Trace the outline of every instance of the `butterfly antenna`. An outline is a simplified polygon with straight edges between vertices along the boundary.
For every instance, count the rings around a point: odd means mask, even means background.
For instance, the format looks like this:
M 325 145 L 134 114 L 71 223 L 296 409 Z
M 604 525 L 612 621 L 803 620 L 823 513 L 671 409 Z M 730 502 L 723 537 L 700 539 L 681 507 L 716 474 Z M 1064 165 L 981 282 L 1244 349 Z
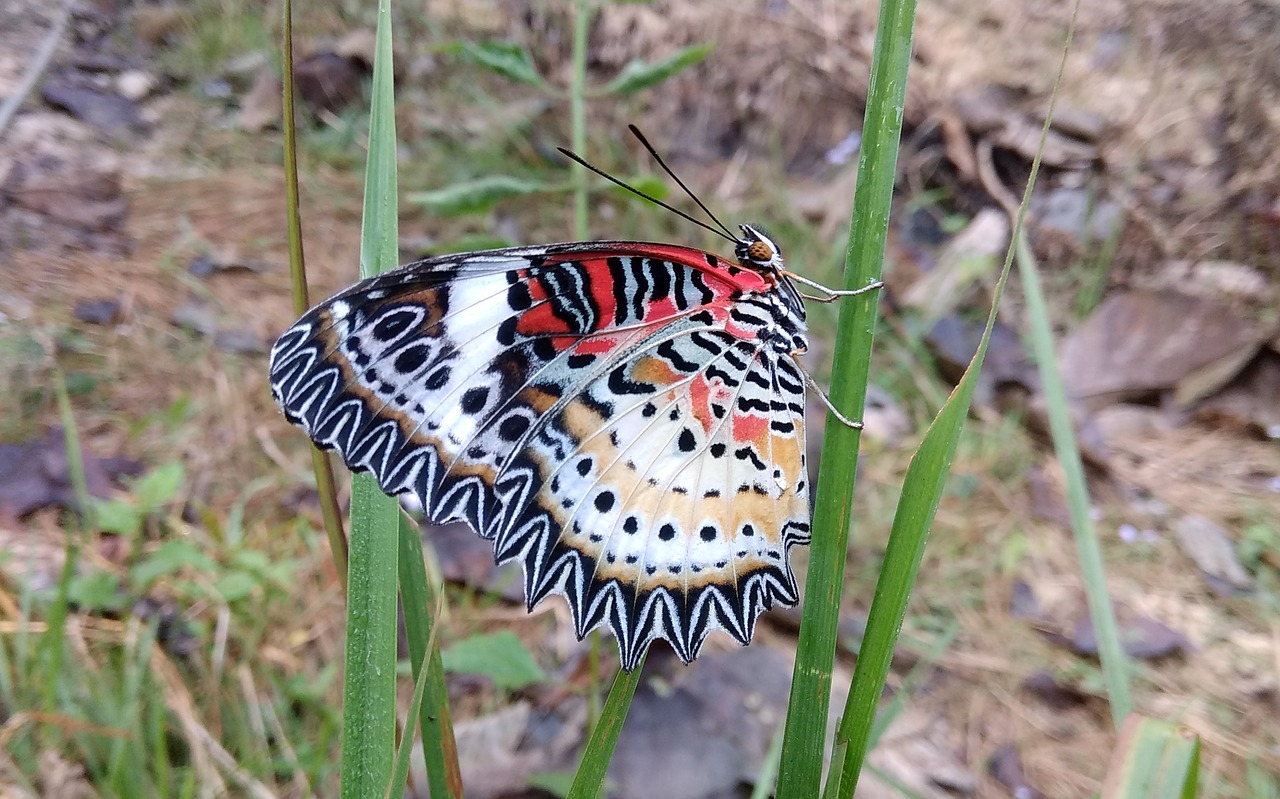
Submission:
M 712 220 L 725 232 L 730 240 L 737 242 L 739 238 L 718 218 L 710 210 L 700 199 L 665 162 L 654 147 L 646 138 L 635 124 L 630 124 L 628 128 L 661 167 L 708 216 Z
M 643 198 L 703 228 L 736 244 L 739 239 L 697 219 L 675 207 L 652 196 L 594 166 L 575 153 L 563 147 L 556 147 L 559 152 L 587 169 L 634 194 Z M 714 220 L 723 227 L 719 220 Z

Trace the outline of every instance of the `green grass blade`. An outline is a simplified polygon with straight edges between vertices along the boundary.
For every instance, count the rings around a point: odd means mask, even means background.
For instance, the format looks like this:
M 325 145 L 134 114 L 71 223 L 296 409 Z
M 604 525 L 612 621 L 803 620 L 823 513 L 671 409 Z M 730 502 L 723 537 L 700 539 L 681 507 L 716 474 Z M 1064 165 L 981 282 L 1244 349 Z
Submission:
M 1128 717 L 1121 728 L 1101 794 L 1102 799 L 1193 799 L 1197 794 L 1199 772 L 1200 742 L 1198 737 L 1178 725 L 1133 714 Z
M 852 797 L 866 754 L 883 727 L 876 724 L 878 708 L 913 584 L 918 572 L 928 534 L 941 497 L 969 407 L 1009 271 L 1006 263 L 982 340 L 968 370 L 930 426 L 907 471 L 900 500 L 888 542 L 847 702 L 835 738 L 832 766 L 825 796 Z
M 768 799 L 772 794 L 771 788 L 775 783 L 780 763 L 782 749 L 784 726 L 779 725 L 771 739 L 770 744 L 760 768 L 750 799 Z
M 342 764 L 342 794 L 345 798 L 378 795 L 390 778 L 392 748 L 394 744 L 395 698 L 396 612 L 395 597 L 397 559 L 395 550 L 396 500 L 386 497 L 368 475 L 354 475 L 352 488 L 350 565 L 349 570 L 345 685 L 344 690 Z
M 1107 584 L 1101 551 L 1090 515 L 1088 491 L 1082 461 L 1072 425 L 1066 390 L 1056 360 L 1051 321 L 1038 269 L 1022 229 L 1022 217 L 1039 168 L 1040 158 L 1052 119 L 1067 58 L 1074 35 L 1079 4 L 1076 0 L 1066 38 L 1061 62 L 1022 206 L 1018 211 L 1012 241 L 1026 302 L 1032 354 L 1037 363 L 1056 456 L 1063 470 L 1066 495 L 1091 618 L 1095 630 L 1101 663 L 1115 728 L 1119 729 L 1132 710 L 1133 702 L 1128 681 L 1128 659 L 1122 647 Z
M 40 638 L 40 657 L 44 666 L 41 670 L 42 708 L 49 713 L 58 713 L 57 688 L 65 652 L 66 622 L 70 608 L 70 586 L 77 569 L 84 532 L 84 523 L 78 518 L 73 524 L 68 525 L 63 564 L 59 577 L 53 602 L 48 612 L 46 630 Z M 52 370 L 57 408 L 64 433 L 64 448 L 69 476 L 77 506 L 76 513 L 88 515 L 93 512 L 87 485 L 78 429 L 64 377 L 60 367 L 55 363 Z
M 397 501 L 382 493 L 370 475 L 353 476 L 348 584 L 348 602 L 344 697 L 341 793 L 349 799 L 381 795 L 390 780 L 393 766 L 395 723 L 396 600 L 399 510 Z M 396 146 L 389 0 L 379 0 L 368 155 L 362 225 L 361 276 L 367 276 L 393 268 L 398 260 Z
M 604 705 L 599 719 L 592 731 L 585 748 L 571 787 L 566 799 L 594 799 L 601 795 L 609 764 L 635 691 L 640 681 L 644 660 L 643 656 L 636 668 L 630 672 L 619 670 Z
M 1032 352 L 1038 366 L 1054 448 L 1063 472 L 1066 495 L 1089 609 L 1098 644 L 1099 655 L 1115 728 L 1119 729 L 1133 706 L 1128 680 L 1128 659 L 1123 649 L 1107 585 L 1103 559 L 1090 513 L 1088 490 L 1082 460 L 1072 426 L 1068 400 L 1056 359 L 1051 322 L 1037 266 L 1023 235 L 1016 239 L 1017 261 L 1026 304 Z
M 716 49 L 711 43 L 686 46 L 672 55 L 659 61 L 651 63 L 638 58 L 627 63 L 620 72 L 604 89 L 605 94 L 630 95 L 654 86 L 704 60 Z
M 412 729 L 418 725 L 421 706 L 429 678 L 429 670 L 421 668 L 421 664 L 417 664 L 415 670 L 418 675 L 415 681 L 415 687 L 406 716 L 403 735 L 397 748 L 392 775 L 384 795 L 384 799 L 391 799 L 405 794 L 408 783 L 408 773 L 411 765 Z
M 426 672 L 425 692 L 422 698 L 420 730 L 430 796 L 440 799 L 463 796 L 462 781 L 450 711 L 436 624 L 440 603 L 426 571 L 420 532 L 402 513 L 399 526 L 399 563 L 400 583 L 409 653 L 416 681 L 422 682 L 424 663 Z M 412 725 L 406 722 L 406 738 Z
M 406 620 L 406 635 L 410 642 L 410 658 L 415 681 L 415 689 L 405 722 L 401 741 L 397 751 L 393 774 L 385 795 L 388 799 L 403 795 L 406 789 L 414 727 L 421 721 L 424 760 L 427 768 L 429 795 L 438 799 L 462 796 L 461 776 L 448 710 L 446 689 L 438 644 L 439 627 L 434 622 L 439 616 L 442 599 L 434 601 L 428 598 L 432 592 L 427 580 L 419 529 L 402 513 L 399 528 L 401 588 Z M 438 723 L 441 719 L 437 711 L 442 696 L 444 700 L 443 727 Z
M 406 197 L 407 202 L 421 205 L 428 212 L 443 216 L 454 216 L 476 214 L 488 211 L 502 200 L 545 192 L 560 190 L 560 186 L 550 182 L 500 174 L 493 174 L 469 180 L 460 181 L 438 189 L 413 193 Z
M 283 7 L 282 43 L 283 99 L 283 134 L 287 220 L 290 260 L 291 290 L 294 314 L 300 316 L 310 307 L 306 278 L 301 227 L 298 180 L 297 147 L 292 36 L 292 11 L 291 0 L 285 0 Z M 323 522 L 329 542 L 335 570 L 345 590 L 347 576 L 347 544 L 342 525 L 342 517 L 337 498 L 336 482 L 330 456 L 313 446 L 312 451 L 312 465 L 316 480 Z
M 522 44 L 496 41 L 480 42 L 458 41 L 449 49 L 469 61 L 485 68 L 512 81 L 544 89 L 550 89 L 538 71 L 530 51 Z
M 787 720 L 777 795 L 782 799 L 808 799 L 819 795 L 843 577 L 860 434 L 828 415 L 816 497 L 810 562 Z M 880 276 L 895 174 L 915 9 L 914 0 L 885 0 L 881 8 L 864 129 L 855 203 L 846 258 L 845 287 L 860 288 Z M 833 403 L 853 419 L 862 415 L 876 320 L 874 294 L 843 301 L 838 321 L 831 390 Z
M 908 700 L 933 671 L 942 656 L 950 647 L 960 629 L 959 623 L 953 620 L 937 638 L 903 680 L 899 688 L 884 708 L 876 714 L 868 736 L 866 748 L 869 752 L 893 722 L 906 708 Z M 848 739 L 838 733 L 834 741 L 831 760 L 832 764 L 823 796 L 829 799 L 837 796 L 842 784 L 848 749 Z

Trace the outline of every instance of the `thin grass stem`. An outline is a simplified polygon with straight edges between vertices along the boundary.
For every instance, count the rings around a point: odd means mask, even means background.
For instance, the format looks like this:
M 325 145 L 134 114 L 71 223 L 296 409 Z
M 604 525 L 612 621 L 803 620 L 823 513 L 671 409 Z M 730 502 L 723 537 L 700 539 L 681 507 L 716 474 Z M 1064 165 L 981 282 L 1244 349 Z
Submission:
M 286 193 L 287 226 L 290 261 L 291 293 L 294 313 L 300 317 L 310 306 L 306 276 L 300 213 L 295 105 L 292 33 L 292 1 L 284 0 L 282 32 L 283 110 L 283 140 Z M 347 577 L 347 542 L 342 523 L 342 516 L 337 497 L 336 481 L 330 456 L 313 446 L 311 454 L 313 472 L 315 476 L 323 523 L 330 546 L 331 557 L 341 587 L 345 592 Z

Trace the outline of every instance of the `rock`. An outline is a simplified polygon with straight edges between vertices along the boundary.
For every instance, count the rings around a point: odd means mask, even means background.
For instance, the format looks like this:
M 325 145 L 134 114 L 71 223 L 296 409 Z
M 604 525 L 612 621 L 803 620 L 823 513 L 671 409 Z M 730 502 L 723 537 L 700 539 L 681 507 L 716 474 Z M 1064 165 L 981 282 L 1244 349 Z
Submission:
M 118 94 L 126 99 L 136 103 L 142 101 L 154 92 L 159 83 L 155 76 L 142 70 L 131 69 L 123 72 L 115 78 L 115 87 Z
M 1173 532 L 1181 550 L 1190 557 L 1205 575 L 1217 581 L 1214 587 L 1225 587 L 1228 593 L 1251 592 L 1255 582 L 1237 558 L 1234 544 L 1224 529 L 1208 518 L 1195 514 L 1182 517 L 1173 524 Z
M 76 304 L 73 314 L 76 319 L 89 324 L 102 325 L 109 325 L 119 321 L 122 313 L 121 303 L 115 299 L 103 299 L 83 302 Z
M 357 58 L 349 58 L 333 53 L 319 53 L 299 61 L 295 66 L 294 79 L 300 100 L 315 116 L 321 112 L 338 113 L 361 98 L 364 79 L 366 72 Z
M 120 95 L 93 88 L 76 86 L 52 78 L 44 84 L 41 93 L 44 101 L 54 107 L 62 110 L 104 132 L 111 134 L 119 134 L 142 125 L 135 102 Z

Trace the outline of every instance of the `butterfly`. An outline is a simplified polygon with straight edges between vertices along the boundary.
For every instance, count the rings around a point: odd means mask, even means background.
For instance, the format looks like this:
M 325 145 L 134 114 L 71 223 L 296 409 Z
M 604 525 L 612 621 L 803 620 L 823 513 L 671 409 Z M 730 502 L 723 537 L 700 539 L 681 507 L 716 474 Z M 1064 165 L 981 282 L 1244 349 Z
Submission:
M 723 630 L 743 645 L 750 642 L 758 615 L 776 603 L 791 605 L 799 598 L 788 550 L 810 540 L 809 484 L 805 458 L 805 391 L 812 381 L 795 359 L 808 348 L 804 298 L 796 282 L 824 291 L 821 302 L 874 289 L 833 291 L 786 271 L 779 246 L 757 226 L 712 228 L 562 151 L 587 167 L 733 242 L 733 258 L 682 245 L 629 241 L 577 242 L 499 249 L 428 258 L 362 281 L 311 309 L 279 337 L 270 354 L 272 393 L 288 420 L 302 427 L 318 446 L 337 451 L 351 470 L 371 472 L 384 492 L 417 495 L 429 521 L 440 524 L 461 520 L 493 544 L 496 562 L 520 562 L 528 609 L 555 593 L 566 598 L 579 639 L 598 626 L 614 631 L 623 668 L 634 669 L 654 639 L 665 639 L 684 663 L 692 662 L 710 631 Z M 668 173 L 676 177 L 633 126 L 633 131 Z

